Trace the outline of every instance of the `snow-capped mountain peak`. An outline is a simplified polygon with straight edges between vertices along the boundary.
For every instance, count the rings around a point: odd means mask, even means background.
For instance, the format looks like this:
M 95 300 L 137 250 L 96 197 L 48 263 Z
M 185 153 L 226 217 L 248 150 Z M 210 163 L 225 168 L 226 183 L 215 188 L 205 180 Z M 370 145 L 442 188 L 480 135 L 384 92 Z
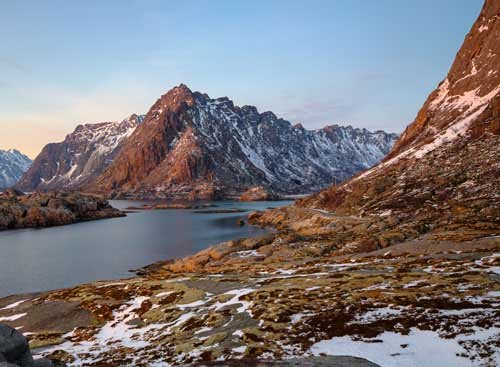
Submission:
M 24 172 L 28 170 L 32 163 L 32 160 L 28 157 L 20 152 L 16 149 L 9 149 L 7 150 L 0 150 L 0 188 L 6 188 L 12 186 L 17 182 Z
M 89 123 L 78 125 L 72 133 L 68 134 L 63 142 L 47 144 L 35 160 L 31 169 L 22 177 L 17 186 L 22 189 L 28 190 L 39 189 L 76 189 L 98 176 L 111 162 L 123 143 L 135 130 L 144 119 L 144 115 L 134 114 L 121 121 L 113 122 Z
M 381 132 L 373 133 L 366 130 L 349 127 L 332 126 L 312 131 L 296 126 L 268 111 L 261 113 L 253 106 L 238 107 L 227 97 L 211 98 L 206 94 L 192 91 L 184 85 L 179 85 L 160 97 L 147 114 L 144 122 L 125 144 L 115 160 L 88 189 L 100 192 L 120 191 L 128 195 L 199 198 L 211 198 L 244 191 L 253 186 L 262 186 L 281 193 L 304 193 L 322 188 L 334 181 L 343 180 L 379 162 L 390 149 L 397 136 Z

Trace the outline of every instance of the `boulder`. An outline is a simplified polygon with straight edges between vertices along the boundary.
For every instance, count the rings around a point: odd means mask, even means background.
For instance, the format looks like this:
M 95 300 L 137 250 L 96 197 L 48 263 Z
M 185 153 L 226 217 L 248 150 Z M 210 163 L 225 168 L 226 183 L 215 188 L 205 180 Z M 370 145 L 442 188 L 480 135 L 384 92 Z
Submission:
M 0 324 L 0 367 L 64 367 L 67 365 L 63 362 L 57 361 L 53 362 L 52 360 L 45 358 L 37 359 L 33 359 L 27 339 L 21 332 L 5 324 Z
M 28 342 L 24 335 L 15 329 L 5 324 L 0 324 L 0 354 L 5 361 L 21 367 L 31 367 L 35 365 L 30 351 Z
M 268 192 L 264 187 L 260 186 L 256 187 L 254 187 L 249 189 L 242 194 L 239 198 L 240 201 L 260 201 L 277 200 L 277 196 L 272 193 Z

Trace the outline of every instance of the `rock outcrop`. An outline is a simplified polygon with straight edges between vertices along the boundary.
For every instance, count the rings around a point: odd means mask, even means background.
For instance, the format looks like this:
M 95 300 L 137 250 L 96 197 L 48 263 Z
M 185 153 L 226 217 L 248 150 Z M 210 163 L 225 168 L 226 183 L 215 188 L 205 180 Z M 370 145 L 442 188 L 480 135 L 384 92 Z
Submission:
M 239 198 L 240 201 L 261 201 L 278 200 L 280 196 L 273 194 L 275 193 L 270 192 L 263 187 L 261 186 L 257 186 L 259 187 L 253 187 L 244 192 Z
M 378 131 L 373 133 L 366 130 L 349 127 L 331 126 L 319 130 L 309 131 L 300 126 L 294 126 L 270 112 L 259 113 L 255 107 L 249 106 L 237 107 L 227 98 L 212 99 L 205 94 L 193 92 L 183 84 L 162 95 L 148 112 L 143 122 L 126 142 L 114 161 L 95 181 L 85 188 L 90 191 L 127 197 L 151 198 L 200 199 L 215 199 L 238 195 L 252 187 L 259 186 L 281 193 L 305 193 L 322 188 L 335 181 L 343 180 L 376 163 L 387 153 L 395 140 L 397 135 Z
M 67 135 L 63 142 L 47 144 L 36 158 L 31 167 L 20 179 L 16 186 L 20 190 L 28 191 L 43 190 L 77 190 L 100 175 L 112 161 L 126 140 L 143 120 L 144 116 L 134 114 L 120 122 L 107 122 L 78 125 L 72 133 Z
M 5 324 L 0 324 L 0 367 L 64 367 L 65 364 L 57 361 L 55 362 L 44 358 L 35 360 L 31 353 L 28 342 L 24 335 L 15 329 Z
M 44 227 L 69 224 L 82 221 L 110 218 L 124 216 L 122 212 L 114 208 L 105 200 L 94 196 L 75 193 L 53 192 L 37 192 L 30 194 L 24 194 L 15 190 L 10 189 L 0 195 L 0 230 L 39 227 Z
M 32 163 L 31 159 L 14 148 L 9 150 L 0 150 L 0 189 L 8 188 L 16 184 L 23 174 L 28 170 Z

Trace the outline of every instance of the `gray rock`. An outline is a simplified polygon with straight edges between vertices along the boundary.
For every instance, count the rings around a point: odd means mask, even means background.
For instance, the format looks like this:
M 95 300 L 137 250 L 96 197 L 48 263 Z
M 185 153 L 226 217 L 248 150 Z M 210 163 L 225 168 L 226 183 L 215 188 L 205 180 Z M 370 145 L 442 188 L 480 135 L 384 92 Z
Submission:
M 52 361 L 48 359 L 44 358 L 42 358 L 34 361 L 34 367 L 53 367 L 54 365 Z
M 34 365 L 32 356 L 29 347 L 28 342 L 24 335 L 15 329 L 5 324 L 0 324 L 0 353 L 7 362 L 13 363 L 21 367 L 33 367 Z
M 314 357 L 298 358 L 286 360 L 264 360 L 246 359 L 222 361 L 206 362 L 189 365 L 191 367 L 207 367 L 211 366 L 224 367 L 380 367 L 380 366 L 365 359 L 348 356 L 322 356 L 320 357 Z
M 18 365 L 7 362 L 0 362 L 0 367 L 19 367 Z

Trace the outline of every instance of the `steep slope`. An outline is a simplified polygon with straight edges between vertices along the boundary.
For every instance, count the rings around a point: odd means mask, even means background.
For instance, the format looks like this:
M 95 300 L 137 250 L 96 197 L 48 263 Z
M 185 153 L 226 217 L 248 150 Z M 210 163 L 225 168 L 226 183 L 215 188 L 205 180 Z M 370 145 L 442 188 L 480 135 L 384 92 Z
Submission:
M 249 106 L 237 107 L 227 98 L 212 99 L 207 95 L 192 91 L 183 84 L 164 94 L 152 107 L 146 116 L 144 122 L 130 138 L 114 162 L 88 189 L 106 193 L 113 191 L 137 196 L 211 198 L 241 192 L 253 186 L 261 186 L 283 193 L 302 193 L 320 189 L 337 180 L 344 180 L 377 163 L 389 150 L 396 138 L 396 134 L 390 134 L 380 131 L 375 132 L 349 127 L 330 126 L 310 132 L 299 125 L 294 126 L 270 112 L 259 113 L 255 107 Z
M 446 78 L 430 95 L 418 114 L 414 122 L 409 125 L 385 160 L 377 166 L 340 186 L 331 188 L 300 202 L 301 206 L 334 210 L 338 213 L 359 215 L 380 214 L 390 215 L 403 222 L 420 218 L 428 225 L 420 230 L 457 227 L 478 228 L 497 228 L 500 224 L 500 16 L 500 1 L 486 1 L 479 17 L 466 37 Z
M 16 183 L 21 177 L 29 168 L 32 163 L 31 159 L 14 148 L 9 150 L 0 150 L 0 188 L 6 188 L 10 187 Z
M 111 163 L 124 142 L 142 121 L 143 116 L 134 115 L 120 122 L 106 122 L 91 124 L 78 125 L 74 131 L 66 137 L 63 142 L 47 144 L 36 158 L 31 167 L 22 177 L 16 186 L 24 191 L 58 189 L 78 189 L 96 177 Z

